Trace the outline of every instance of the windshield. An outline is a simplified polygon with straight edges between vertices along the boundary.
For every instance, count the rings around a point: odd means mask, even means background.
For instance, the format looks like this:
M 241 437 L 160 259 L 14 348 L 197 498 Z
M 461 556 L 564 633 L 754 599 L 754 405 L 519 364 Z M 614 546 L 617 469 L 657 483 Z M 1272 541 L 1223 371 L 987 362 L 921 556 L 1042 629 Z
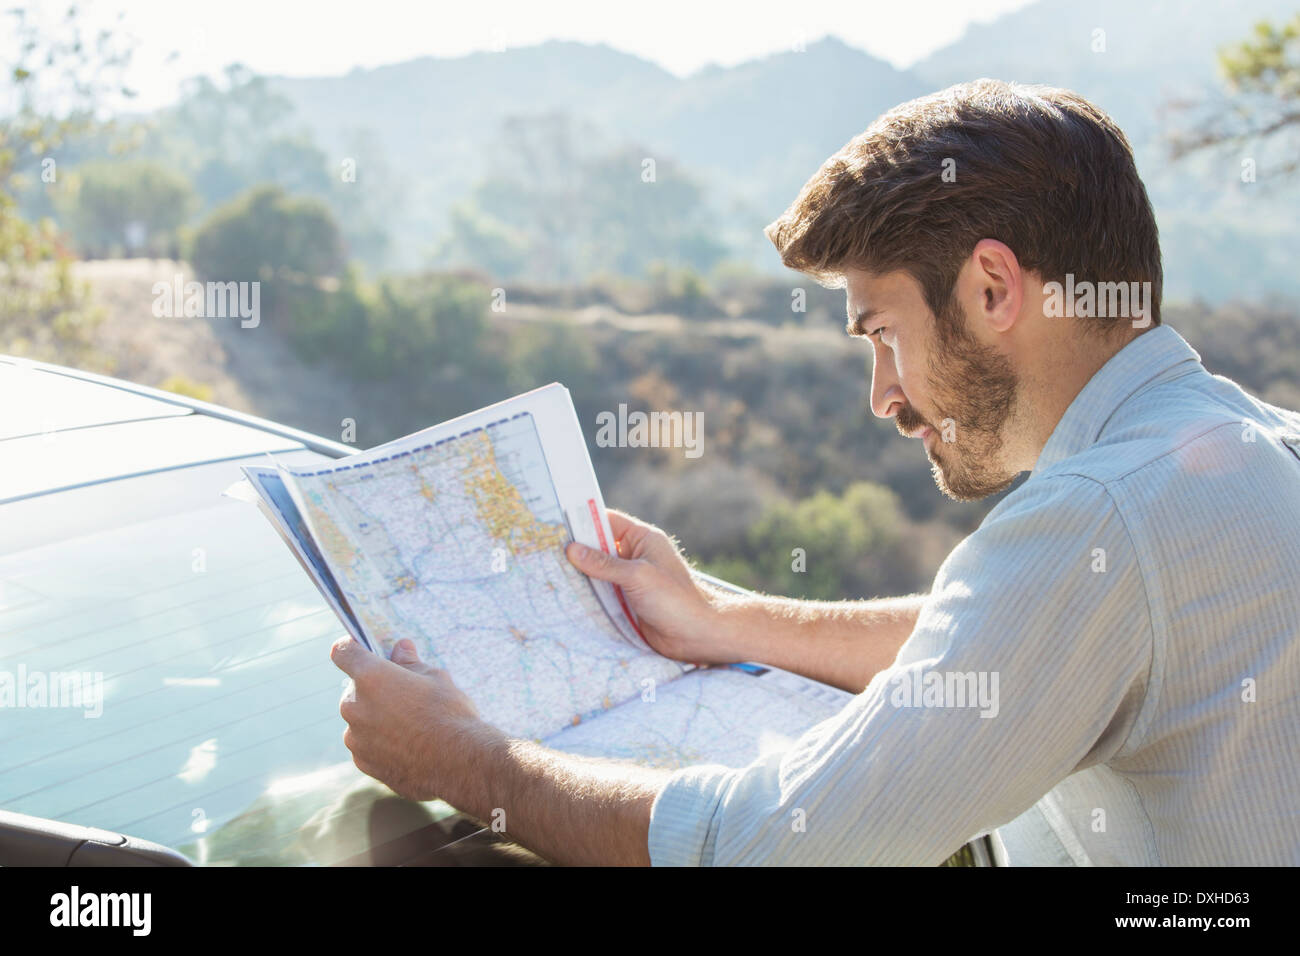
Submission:
M 236 462 L 223 462 L 95 485 L 0 505 L 0 804 L 12 811 L 113 830 L 165 844 L 204 864 L 324 864 L 348 862 L 378 845 L 448 819 L 454 811 L 442 802 L 411 804 L 356 770 L 344 745 L 338 709 L 344 678 L 328 658 L 329 645 L 345 631 L 264 517 L 251 505 L 220 496 L 240 475 Z M 323 457 L 301 450 L 279 458 L 305 462 Z

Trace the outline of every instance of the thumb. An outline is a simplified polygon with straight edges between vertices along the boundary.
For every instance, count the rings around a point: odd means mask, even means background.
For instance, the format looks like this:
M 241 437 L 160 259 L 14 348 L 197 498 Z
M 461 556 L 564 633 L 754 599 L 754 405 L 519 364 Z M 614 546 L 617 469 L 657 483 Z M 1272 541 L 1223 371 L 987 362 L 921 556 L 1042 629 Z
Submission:
M 333 643 L 330 655 L 336 666 L 350 677 L 355 679 L 375 665 L 379 659 L 374 654 L 364 647 L 350 636 L 346 636 Z
M 593 577 L 623 586 L 630 585 L 640 562 L 624 559 L 575 541 L 568 544 L 566 554 L 571 562 L 583 572 Z

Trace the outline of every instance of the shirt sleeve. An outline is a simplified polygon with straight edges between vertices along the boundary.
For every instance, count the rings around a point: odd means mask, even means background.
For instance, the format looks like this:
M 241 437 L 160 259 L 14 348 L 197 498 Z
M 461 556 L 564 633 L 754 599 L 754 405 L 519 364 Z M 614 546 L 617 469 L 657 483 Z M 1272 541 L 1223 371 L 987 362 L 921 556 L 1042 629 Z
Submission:
M 840 713 L 812 727 L 786 751 L 768 755 L 745 768 L 685 767 L 671 777 L 654 802 L 647 846 L 654 865 L 938 865 L 975 834 L 990 831 L 1020 815 L 1069 774 L 1112 758 L 1123 747 L 1143 704 L 1152 657 L 1151 621 L 1137 553 L 1121 516 L 1103 485 L 1080 475 L 1033 478 L 1010 495 L 944 560 L 917 623 L 891 668 L 881 672 Z

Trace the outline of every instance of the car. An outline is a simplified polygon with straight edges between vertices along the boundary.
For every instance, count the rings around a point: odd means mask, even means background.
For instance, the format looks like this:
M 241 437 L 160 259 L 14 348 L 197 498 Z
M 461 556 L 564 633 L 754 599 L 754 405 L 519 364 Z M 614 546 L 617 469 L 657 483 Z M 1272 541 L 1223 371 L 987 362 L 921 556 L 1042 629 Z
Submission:
M 398 865 L 539 865 L 544 861 L 440 801 L 410 802 L 357 770 L 343 742 L 337 705 L 346 683 L 326 651 L 345 630 L 266 519 L 251 505 L 223 494 L 247 463 L 318 461 L 352 454 L 355 448 L 204 402 L 72 369 L 0 355 L 0 864 Z M 953 861 L 990 863 L 986 842 L 976 840 Z

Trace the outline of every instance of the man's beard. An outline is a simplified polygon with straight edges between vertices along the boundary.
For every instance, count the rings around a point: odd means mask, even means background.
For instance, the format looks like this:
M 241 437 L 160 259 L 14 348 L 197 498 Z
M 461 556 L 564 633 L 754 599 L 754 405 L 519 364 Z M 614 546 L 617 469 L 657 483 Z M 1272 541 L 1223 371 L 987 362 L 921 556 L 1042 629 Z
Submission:
M 977 500 L 1002 491 L 1014 481 L 1016 472 L 1008 473 L 999 460 L 1004 438 L 1002 429 L 1015 408 L 1019 382 L 1008 359 L 989 346 L 982 345 L 966 330 L 960 306 L 953 296 L 944 315 L 938 319 L 932 345 L 928 379 L 939 421 L 925 421 L 909 404 L 896 414 L 896 427 L 907 436 L 928 425 L 936 434 L 931 455 L 933 477 L 942 493 L 957 501 Z

